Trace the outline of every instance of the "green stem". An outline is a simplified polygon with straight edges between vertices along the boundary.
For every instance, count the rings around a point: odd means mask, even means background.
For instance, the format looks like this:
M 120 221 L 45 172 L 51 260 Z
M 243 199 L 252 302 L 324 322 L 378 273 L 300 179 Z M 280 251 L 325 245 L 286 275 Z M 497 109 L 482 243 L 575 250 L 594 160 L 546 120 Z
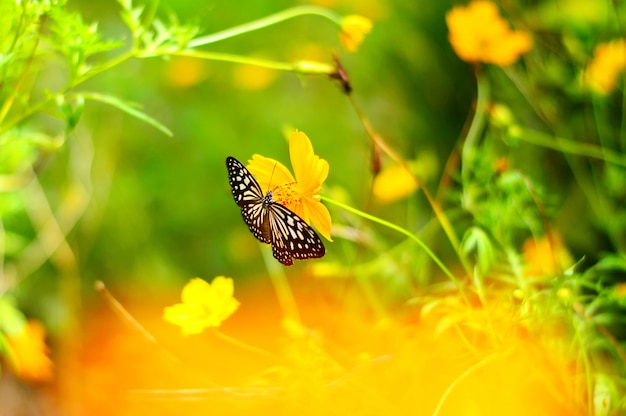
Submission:
M 22 86 L 25 81 L 30 69 L 40 42 L 41 37 L 47 17 L 44 14 L 39 24 L 39 30 L 32 49 L 27 59 L 21 74 L 12 92 L 0 108 L 0 125 L 2 123 L 9 112 Z
M 589 355 L 586 346 L 587 343 L 584 338 L 582 327 L 586 324 L 583 316 L 573 315 L 574 339 L 578 344 L 580 349 L 578 352 L 583 365 L 587 397 L 588 408 L 586 413 L 590 416 L 594 415 L 593 398 L 593 370 Z
M 439 267 L 444 273 L 456 286 L 463 297 L 465 297 L 464 291 L 462 286 L 457 279 L 436 255 L 429 249 L 427 245 L 416 236 L 407 230 L 397 225 L 364 212 L 324 196 L 320 196 L 322 200 L 339 207 L 364 218 L 377 223 L 394 230 L 406 236 L 418 244 Z
M 519 130 L 515 132 L 515 138 L 533 144 L 571 154 L 598 159 L 610 163 L 621 166 L 626 167 L 626 157 L 607 148 L 602 148 L 589 143 L 584 143 L 571 141 L 558 137 L 532 130 L 519 127 L 514 128 Z
M 490 98 L 490 86 L 487 77 L 483 74 L 482 67 L 477 66 L 475 71 L 477 86 L 477 97 L 474 115 L 462 148 L 462 177 L 464 185 L 468 185 L 470 181 L 470 170 L 473 164 L 475 152 L 480 138 L 486 122 L 486 112 Z
M 620 147 L 622 152 L 626 152 L 626 88 L 624 88 L 622 95 L 622 113 L 620 129 Z
M 206 45 L 247 33 L 274 25 L 292 18 L 304 15 L 317 15 L 326 18 L 339 25 L 341 20 L 333 13 L 327 9 L 315 6 L 297 6 L 254 21 L 237 26 L 209 35 L 195 39 L 189 42 L 188 47 L 193 48 Z
M 107 71 L 112 68 L 119 65 L 128 60 L 137 56 L 137 51 L 131 50 L 127 52 L 110 60 L 110 61 L 104 64 L 99 66 L 93 67 L 87 72 L 81 76 L 76 78 L 71 84 L 64 88 L 63 92 L 69 91 L 84 82 L 103 72 Z
M 138 56 L 142 57 L 162 56 L 166 55 L 173 56 L 182 56 L 210 60 L 252 65 L 270 69 L 297 73 L 305 75 L 329 75 L 336 71 L 332 65 L 310 61 L 300 61 L 293 63 L 280 62 L 263 59 L 230 54 L 192 50 L 157 50 L 148 54 Z

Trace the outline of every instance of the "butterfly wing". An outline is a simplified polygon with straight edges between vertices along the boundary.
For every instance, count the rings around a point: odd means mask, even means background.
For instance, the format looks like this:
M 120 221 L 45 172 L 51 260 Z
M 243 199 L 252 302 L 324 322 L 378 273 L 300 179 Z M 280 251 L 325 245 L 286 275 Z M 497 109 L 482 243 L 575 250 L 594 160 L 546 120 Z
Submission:
M 275 203 L 266 207 L 273 251 L 273 256 L 281 263 L 285 265 L 293 265 L 293 258 L 301 260 L 311 258 L 319 258 L 325 256 L 325 248 L 320 238 L 310 226 L 296 214 L 287 208 L 277 203 Z
M 233 157 L 227 157 L 226 164 L 229 178 L 229 182 L 235 202 L 241 209 L 242 217 L 255 237 L 264 243 L 271 244 L 271 237 L 269 227 L 268 214 L 263 205 L 263 194 L 260 186 L 256 180 L 244 165 Z
M 262 203 L 263 193 L 260 186 L 256 180 L 244 165 L 236 159 L 232 157 L 227 157 L 226 162 L 229 177 L 229 181 L 232 191 L 233 196 L 237 205 L 241 206 L 253 203 Z
M 241 206 L 241 211 L 244 221 L 248 226 L 250 230 L 256 238 L 265 243 L 270 244 L 272 243 L 270 229 L 270 224 L 268 220 L 268 214 L 267 210 L 263 205 L 261 201 L 257 203 L 249 203 Z

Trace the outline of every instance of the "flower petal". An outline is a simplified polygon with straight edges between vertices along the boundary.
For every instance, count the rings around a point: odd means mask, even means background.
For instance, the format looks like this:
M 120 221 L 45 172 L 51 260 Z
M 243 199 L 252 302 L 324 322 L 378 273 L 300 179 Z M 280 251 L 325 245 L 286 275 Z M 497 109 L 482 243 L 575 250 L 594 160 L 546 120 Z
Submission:
M 211 285 L 215 294 L 217 298 L 228 298 L 233 296 L 234 290 L 234 284 L 232 279 L 221 276 L 217 276 L 212 281 Z
M 186 284 L 182 291 L 181 298 L 183 304 L 194 305 L 202 305 L 207 297 L 210 296 L 212 290 L 210 284 L 202 279 L 198 278 L 194 278 Z
M 344 18 L 341 23 L 340 41 L 343 47 L 349 52 L 355 52 L 360 44 L 361 44 L 366 34 L 370 32 L 373 26 L 371 20 L 359 15 L 349 15 Z
M 457 6 L 446 14 L 446 22 L 449 29 L 449 40 L 454 50 L 460 58 L 468 62 L 484 62 L 504 66 L 510 65 L 519 59 L 519 56 L 530 50 L 532 43 L 531 36 L 524 32 L 511 30 L 508 23 L 499 14 L 498 6 L 490 1 L 474 0 L 467 6 Z
M 201 332 L 208 327 L 217 327 L 238 308 L 239 303 L 233 296 L 234 288 L 233 279 L 218 275 L 210 284 L 199 278 L 192 279 L 183 289 L 182 296 L 183 303 L 164 308 L 163 319 L 168 322 L 181 327 L 183 335 L 196 334 Z
M 256 154 L 248 162 L 247 168 L 256 178 L 264 192 L 270 189 L 269 187 L 275 188 L 296 182 L 290 171 L 281 163 L 271 158 L 269 158 Z
M 304 194 L 318 192 L 321 185 L 326 179 L 328 175 L 329 167 L 328 162 L 315 155 L 313 149 L 311 142 L 307 136 L 302 132 L 296 130 L 291 136 L 289 141 L 290 153 L 290 157 L 296 180 Z
M 177 304 L 164 309 L 163 319 L 167 322 L 181 327 L 183 335 L 197 334 L 202 332 L 205 328 L 199 308 L 195 308 L 186 304 Z
M 211 285 L 213 289 L 211 304 L 212 309 L 214 312 L 216 317 L 219 322 L 218 325 L 236 311 L 239 305 L 239 302 L 233 298 L 234 288 L 234 283 L 232 279 L 222 276 L 218 276 L 212 281 Z
M 329 241 L 333 241 L 331 237 L 332 221 L 330 214 L 326 206 L 321 203 L 322 202 L 317 201 L 316 203 L 311 203 L 307 204 L 308 212 L 311 222 L 322 236 L 323 236 Z

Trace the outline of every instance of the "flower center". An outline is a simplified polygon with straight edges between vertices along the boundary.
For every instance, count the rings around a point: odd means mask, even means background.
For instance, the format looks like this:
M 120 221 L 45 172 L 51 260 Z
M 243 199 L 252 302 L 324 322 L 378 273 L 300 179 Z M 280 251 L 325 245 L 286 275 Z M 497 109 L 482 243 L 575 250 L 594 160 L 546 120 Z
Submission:
M 299 203 L 302 195 L 297 186 L 297 182 L 292 182 L 275 187 L 272 192 L 274 200 L 278 203 L 284 206 L 289 206 L 294 205 Z

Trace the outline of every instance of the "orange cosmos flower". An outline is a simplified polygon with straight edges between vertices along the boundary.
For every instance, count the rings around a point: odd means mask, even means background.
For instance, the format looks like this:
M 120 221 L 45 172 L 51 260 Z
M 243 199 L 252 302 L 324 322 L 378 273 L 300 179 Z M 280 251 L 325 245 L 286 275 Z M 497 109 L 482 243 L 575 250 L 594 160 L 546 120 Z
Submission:
M 182 303 L 165 308 L 163 318 L 166 321 L 181 327 L 183 335 L 198 334 L 208 327 L 218 327 L 225 320 L 236 311 L 240 303 L 233 297 L 234 289 L 233 279 L 222 276 L 216 276 L 210 284 L 199 278 L 192 279 L 183 289 L 181 297 Z
M 370 32 L 372 28 L 372 22 L 368 19 L 359 15 L 349 15 L 342 20 L 341 23 L 340 40 L 343 47 L 349 52 L 355 52 L 360 44 L 361 44 L 366 34 Z
M 457 6 L 446 14 L 446 20 L 449 30 L 449 39 L 455 51 L 460 58 L 468 62 L 482 62 L 505 66 L 509 65 L 518 60 L 519 56 L 529 51 L 533 43 L 530 37 L 526 32 L 510 30 L 508 23 L 500 16 L 496 5 L 488 1 L 477 0 L 470 3 L 467 7 Z
M 332 242 L 330 235 L 332 222 L 328 209 L 321 203 L 319 194 L 323 183 L 327 178 L 329 170 L 329 163 L 315 154 L 309 138 L 302 132 L 296 130 L 290 137 L 289 143 L 291 163 L 295 174 L 295 178 L 283 164 L 273 159 L 256 154 L 248 162 L 247 168 L 256 178 L 263 190 L 267 190 L 271 188 L 274 200 L 288 208 L 308 223 L 312 223 L 325 238 Z
M 20 378 L 24 380 L 37 382 L 48 381 L 53 377 L 52 369 L 53 365 L 48 355 L 49 350 L 45 342 L 45 330 L 43 326 L 40 322 L 33 320 L 29 320 L 20 333 L 7 336 L 9 347 L 11 363 L 16 375 Z
M 537 278 L 544 277 L 550 278 L 561 274 L 563 270 L 573 264 L 573 260 L 562 239 L 558 232 L 551 230 L 539 240 L 527 239 L 523 246 L 523 254 L 526 262 L 525 277 L 531 278 Z
M 607 43 L 599 44 L 595 50 L 593 59 L 586 69 L 584 76 L 585 81 L 591 89 L 601 94 L 608 94 L 614 90 L 616 85 L 619 74 L 626 70 L 626 39 L 618 39 Z

